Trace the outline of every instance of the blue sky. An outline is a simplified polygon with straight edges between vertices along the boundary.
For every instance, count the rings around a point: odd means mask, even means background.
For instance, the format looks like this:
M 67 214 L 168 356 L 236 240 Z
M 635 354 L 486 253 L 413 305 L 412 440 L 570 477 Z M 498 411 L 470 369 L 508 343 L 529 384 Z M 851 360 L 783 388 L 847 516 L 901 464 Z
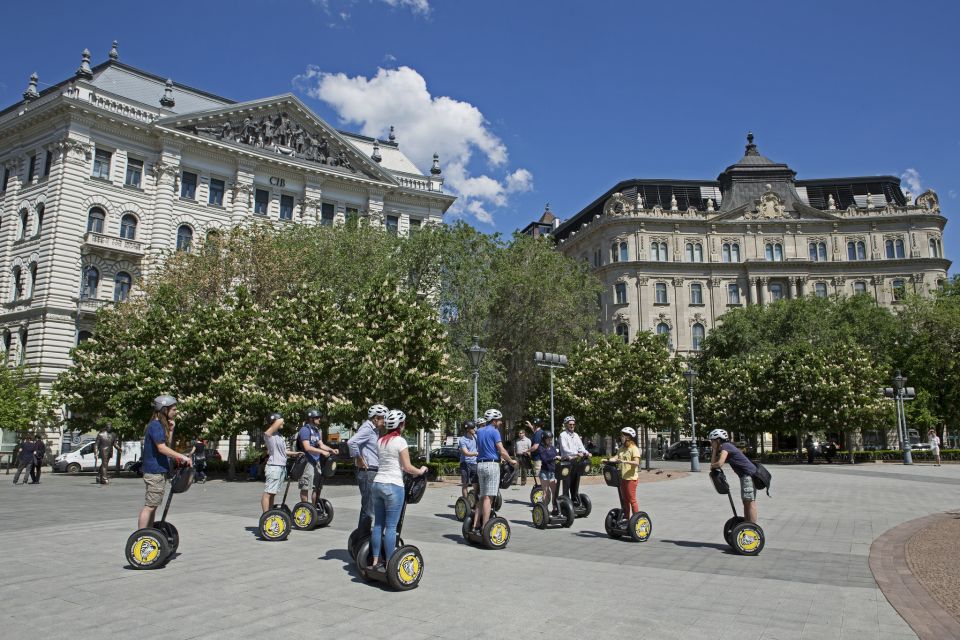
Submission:
M 84 46 L 91 49 L 95 63 L 104 60 L 113 38 L 120 41 L 121 61 L 240 101 L 293 91 L 336 127 L 383 135 L 395 123 L 400 146 L 426 170 L 429 155 L 438 150 L 449 186 L 462 195 L 457 213 L 483 229 L 510 232 L 540 215 L 546 202 L 565 219 L 623 178 L 712 178 L 741 155 L 746 131 L 754 131 L 761 153 L 790 165 L 801 178 L 912 173 L 923 188 L 935 188 L 948 218 L 960 209 L 960 124 L 957 119 L 960 5 L 952 2 L 671 2 L 443 0 L 244 0 L 188 2 L 173 0 L 160 4 L 45 2 L 42 6 L 20 2 L 4 7 L 5 31 L 6 63 L 0 67 L 0 104 L 17 102 L 31 72 L 39 72 L 42 87 L 74 73 Z M 945 241 L 947 257 L 960 256 L 960 224 L 950 223 Z

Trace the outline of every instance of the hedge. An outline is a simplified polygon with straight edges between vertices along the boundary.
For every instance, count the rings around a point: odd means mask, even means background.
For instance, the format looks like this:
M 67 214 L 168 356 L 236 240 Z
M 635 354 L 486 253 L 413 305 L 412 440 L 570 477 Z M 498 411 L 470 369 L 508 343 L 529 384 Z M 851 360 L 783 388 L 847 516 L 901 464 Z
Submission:
M 880 450 L 878 451 L 854 451 L 855 463 L 891 461 L 901 461 L 904 453 L 900 450 Z M 806 454 L 800 454 L 792 450 L 788 451 L 766 452 L 758 456 L 761 463 L 792 464 L 804 463 L 808 460 Z M 927 461 L 932 462 L 934 458 L 930 450 L 912 450 L 911 454 L 914 461 Z M 941 450 L 941 461 L 960 461 L 960 449 Z M 849 462 L 849 452 L 838 450 L 834 459 L 838 463 Z M 822 456 L 817 455 L 816 460 L 822 460 Z

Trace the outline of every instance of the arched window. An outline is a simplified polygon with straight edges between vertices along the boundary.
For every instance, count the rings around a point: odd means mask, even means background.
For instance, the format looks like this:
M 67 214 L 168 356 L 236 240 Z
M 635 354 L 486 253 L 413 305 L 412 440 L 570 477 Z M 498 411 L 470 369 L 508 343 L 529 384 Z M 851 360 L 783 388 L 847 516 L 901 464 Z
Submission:
M 32 262 L 30 266 L 30 280 L 29 297 L 33 298 L 37 282 L 38 266 L 36 262 Z
M 77 345 L 81 344 L 86 341 L 93 337 L 93 333 L 89 331 L 85 330 L 78 331 L 77 340 Z
M 28 223 L 29 215 L 27 210 L 24 209 L 19 212 L 19 217 L 18 222 L 19 222 L 17 239 L 22 239 L 26 236 L 28 227 Z
M 132 240 L 136 240 L 137 222 L 137 218 L 131 214 L 126 214 L 121 217 L 120 236 L 123 239 Z
M 35 235 L 38 236 L 40 235 L 42 228 L 45 211 L 45 205 L 41 203 L 37 207 L 37 222 L 35 231 Z
M 728 304 L 733 305 L 740 305 L 740 293 L 738 284 L 734 283 L 728 283 Z
M 896 239 L 895 244 L 896 258 L 905 258 L 905 250 L 904 243 L 902 239 Z
M 854 242 L 851 241 L 847 243 L 848 261 L 856 261 L 856 247 Z
M 18 265 L 13 267 L 12 276 L 12 301 L 17 301 L 23 297 L 23 276 L 21 267 Z
M 672 340 L 670 328 L 666 323 L 661 322 L 656 325 L 656 331 L 657 335 L 663 335 L 667 336 L 668 346 L 672 350 Z
M 695 352 L 701 350 L 703 341 L 705 336 L 705 327 L 700 323 L 695 323 L 692 328 L 692 348 Z
M 19 355 L 18 362 L 21 366 L 25 363 L 26 359 L 26 355 L 28 339 L 28 332 L 26 329 L 22 329 L 19 334 Z
M 809 259 L 812 261 L 818 261 L 817 247 L 816 243 L 811 242 L 808 246 L 809 254 Z
M 685 247 L 686 251 L 687 261 L 692 263 L 694 260 L 694 252 L 692 243 L 686 243 Z
M 774 259 L 773 248 L 772 244 L 765 244 L 765 259 L 768 261 L 773 261 Z
M 731 245 L 728 243 L 724 243 L 722 246 L 722 262 L 726 263 L 730 263 L 732 255 L 731 254 Z
M 827 284 L 823 282 L 816 282 L 815 285 L 815 295 L 818 297 L 825 298 L 828 294 Z
M 627 304 L 627 296 L 626 283 L 620 282 L 615 284 L 615 304 Z
M 616 335 L 621 337 L 625 343 L 629 343 L 629 329 L 628 325 L 624 323 L 621 323 L 616 326 Z
M 191 251 L 193 236 L 193 229 L 188 225 L 184 224 L 179 227 L 177 232 L 176 249 L 179 251 L 184 251 L 189 252 Z
M 659 282 L 655 284 L 655 304 L 668 304 L 667 295 L 667 287 L 666 283 Z
M 611 258 L 613 262 L 625 262 L 629 260 L 629 257 L 627 244 L 624 240 L 623 242 L 613 243 L 611 250 Z
M 87 232 L 102 234 L 103 232 L 105 220 L 105 213 L 103 209 L 99 207 L 92 207 L 88 214 Z
M 98 290 L 100 276 L 99 269 L 89 264 L 83 271 L 81 291 L 81 299 L 96 299 Z
M 701 283 L 693 283 L 690 287 L 690 294 L 691 296 L 690 303 L 694 305 L 699 305 L 703 304 L 702 287 Z
M 651 261 L 668 261 L 667 250 L 667 244 L 664 242 L 651 242 Z
M 935 258 L 938 257 L 937 253 L 936 240 L 931 238 L 929 241 L 929 257 Z
M 687 262 L 703 262 L 703 255 L 702 244 L 698 243 L 687 243 L 686 246 Z
M 4 365 L 8 362 L 10 354 L 12 347 L 12 333 L 8 330 L 3 333 L 3 345 L 4 351 L 3 355 Z
M 866 258 L 865 244 L 862 240 L 857 242 L 857 260 L 865 260 Z
M 132 278 L 127 272 L 118 272 L 115 277 L 114 290 L 114 302 L 123 302 L 127 300 L 129 295 L 132 284 Z
M 825 241 L 818 243 L 818 255 L 819 261 L 827 261 L 827 250 Z
M 783 247 L 779 242 L 774 245 L 774 261 L 783 261 Z
M 739 263 L 741 260 L 740 247 L 738 243 L 733 243 L 731 247 L 731 258 L 732 262 Z
M 893 259 L 895 256 L 894 244 L 893 240 L 889 239 L 885 241 L 885 251 L 887 259 Z

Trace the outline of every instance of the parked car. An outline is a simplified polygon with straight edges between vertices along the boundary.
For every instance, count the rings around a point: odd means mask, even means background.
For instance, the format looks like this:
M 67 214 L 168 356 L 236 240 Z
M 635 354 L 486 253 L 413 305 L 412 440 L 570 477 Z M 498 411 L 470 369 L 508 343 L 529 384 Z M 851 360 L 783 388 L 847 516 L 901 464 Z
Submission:
M 74 450 L 57 456 L 52 466 L 54 472 L 78 473 L 82 471 L 96 471 L 98 458 L 95 452 L 96 442 L 91 440 Z M 126 471 L 130 471 L 135 463 L 139 460 L 142 454 L 141 441 L 126 441 L 121 444 L 121 454 L 120 465 Z M 109 463 L 111 469 L 115 468 L 116 460 L 114 452 Z
M 910 446 L 911 450 L 931 450 L 929 443 L 924 443 L 912 443 Z
M 459 449 L 454 446 L 442 446 L 439 448 L 431 450 L 430 455 L 431 460 L 437 459 L 438 460 L 459 460 Z
M 689 460 L 691 456 L 690 451 L 690 441 L 681 440 L 669 446 L 663 455 L 664 460 Z M 698 444 L 699 450 L 699 460 L 704 461 L 709 460 L 711 455 L 711 446 L 709 441 L 702 441 Z

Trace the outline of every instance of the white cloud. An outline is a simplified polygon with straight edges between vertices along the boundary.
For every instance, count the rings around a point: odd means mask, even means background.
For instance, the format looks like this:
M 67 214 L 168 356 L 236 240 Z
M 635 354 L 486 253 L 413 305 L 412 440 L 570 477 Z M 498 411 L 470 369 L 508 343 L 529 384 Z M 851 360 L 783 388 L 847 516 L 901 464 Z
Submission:
M 384 137 L 393 124 L 402 150 L 423 170 L 430 167 L 434 152 L 439 154 L 446 187 L 459 198 L 451 213 L 457 215 L 465 212 L 488 225 L 493 219 L 489 208 L 501 208 L 508 205 L 508 195 L 533 190 L 533 176 L 527 169 L 519 168 L 507 173 L 508 151 L 503 142 L 492 130 L 480 110 L 472 104 L 449 97 L 430 95 L 425 78 L 414 69 L 404 66 L 394 69 L 380 69 L 371 77 L 329 73 L 311 65 L 304 74 L 294 78 L 294 84 L 311 96 L 332 105 L 344 123 L 358 126 L 363 135 Z
M 385 53 L 383 60 L 386 62 L 396 62 L 397 58 L 393 54 L 387 53 L 386 55 Z
M 428 15 L 432 11 L 428 0 L 381 0 L 392 7 L 409 8 L 414 13 L 424 15 Z
M 907 189 L 914 197 L 922 193 L 922 188 L 921 177 L 918 171 L 914 168 L 907 168 L 901 176 L 902 182 L 906 185 Z

